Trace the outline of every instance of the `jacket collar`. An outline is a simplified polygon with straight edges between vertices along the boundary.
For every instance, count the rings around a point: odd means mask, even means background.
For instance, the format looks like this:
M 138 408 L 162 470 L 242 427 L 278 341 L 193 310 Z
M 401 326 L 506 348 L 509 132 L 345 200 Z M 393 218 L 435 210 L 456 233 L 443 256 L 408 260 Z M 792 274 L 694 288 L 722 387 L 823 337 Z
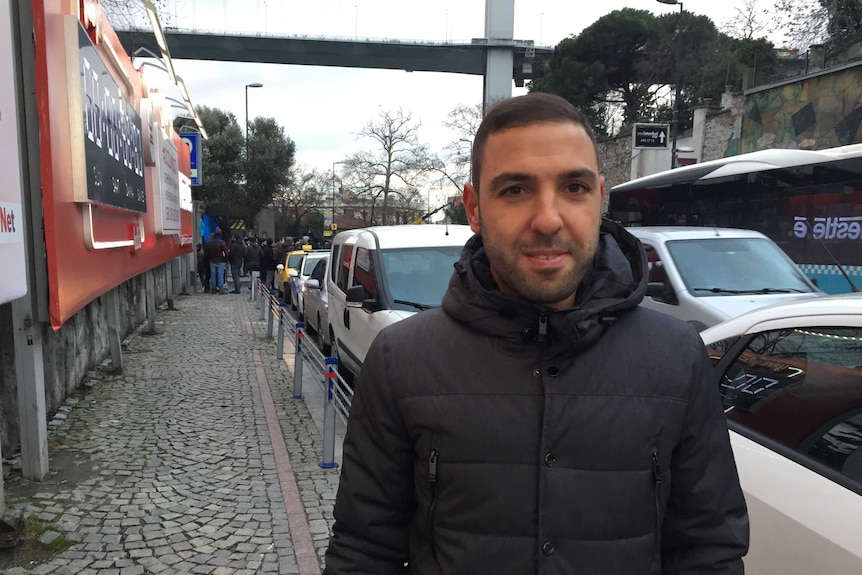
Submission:
M 544 342 L 550 355 L 567 354 L 588 347 L 597 341 L 606 328 L 614 323 L 618 315 L 638 305 L 646 292 L 646 260 L 638 240 L 619 225 L 609 220 L 602 220 L 596 255 L 588 272 L 578 287 L 574 306 L 566 310 L 555 310 L 517 297 L 501 293 L 492 276 L 481 236 L 475 235 L 465 245 L 442 304 L 447 314 L 477 332 L 504 340 L 519 347 L 534 342 Z

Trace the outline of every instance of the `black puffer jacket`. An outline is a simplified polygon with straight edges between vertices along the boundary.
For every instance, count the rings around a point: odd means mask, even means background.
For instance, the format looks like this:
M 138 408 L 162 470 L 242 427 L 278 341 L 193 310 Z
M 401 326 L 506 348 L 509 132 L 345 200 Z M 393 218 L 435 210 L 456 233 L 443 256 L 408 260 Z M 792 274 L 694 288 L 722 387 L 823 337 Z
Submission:
M 478 235 L 467 244 L 441 308 L 431 310 L 387 328 L 376 339 L 366 359 L 350 415 L 326 573 L 520 574 L 638 575 L 652 573 L 740 573 L 748 541 L 747 517 L 717 390 L 709 376 L 710 363 L 694 329 L 678 320 L 637 307 L 645 289 L 645 261 L 635 238 L 614 224 L 604 221 L 598 254 L 571 310 L 555 311 L 506 296 L 495 289 Z

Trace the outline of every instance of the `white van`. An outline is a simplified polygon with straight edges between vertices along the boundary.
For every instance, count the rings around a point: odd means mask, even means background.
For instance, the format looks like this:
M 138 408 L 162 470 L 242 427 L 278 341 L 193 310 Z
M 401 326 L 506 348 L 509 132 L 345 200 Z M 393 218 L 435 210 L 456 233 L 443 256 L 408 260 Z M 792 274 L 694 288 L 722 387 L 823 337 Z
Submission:
M 692 322 L 699 331 L 758 307 L 822 294 L 785 253 L 770 239 L 757 231 L 722 228 L 671 226 L 631 227 L 626 229 L 640 240 L 646 252 L 649 271 L 649 282 L 646 297 L 641 305 Z
M 327 285 L 329 302 L 328 315 L 329 340 L 332 347 L 332 355 L 338 357 L 340 370 L 358 374 L 371 343 L 383 328 L 422 310 L 440 305 L 463 247 L 473 233 L 467 225 L 441 225 L 424 225 L 379 226 L 339 232 L 333 240 L 329 261 L 330 271 Z

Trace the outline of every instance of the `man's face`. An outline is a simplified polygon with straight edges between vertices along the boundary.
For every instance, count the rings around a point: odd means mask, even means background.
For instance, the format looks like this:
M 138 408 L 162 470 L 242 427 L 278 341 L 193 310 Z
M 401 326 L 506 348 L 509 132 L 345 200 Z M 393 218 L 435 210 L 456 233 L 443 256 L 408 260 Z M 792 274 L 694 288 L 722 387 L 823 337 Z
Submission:
M 481 157 L 480 192 L 467 183 L 464 190 L 464 202 L 471 228 L 482 235 L 492 274 L 503 293 L 518 295 L 534 302 L 558 309 L 566 309 L 573 305 L 576 290 L 595 253 L 598 239 L 605 179 L 599 175 L 595 147 L 583 127 L 567 122 L 544 122 L 523 127 L 511 128 L 494 133 L 488 137 Z

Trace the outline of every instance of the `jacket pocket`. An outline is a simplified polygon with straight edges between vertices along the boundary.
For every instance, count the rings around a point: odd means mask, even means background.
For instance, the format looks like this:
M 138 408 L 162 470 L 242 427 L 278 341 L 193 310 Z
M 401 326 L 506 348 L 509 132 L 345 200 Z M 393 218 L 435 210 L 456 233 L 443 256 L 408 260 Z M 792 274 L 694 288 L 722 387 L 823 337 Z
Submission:
M 663 480 L 661 468 L 661 463 L 659 450 L 657 446 L 653 446 L 651 453 L 652 476 L 653 482 L 654 531 L 652 571 L 656 572 L 660 571 L 661 565 L 661 485 Z
M 434 531 L 436 504 L 437 506 L 438 478 L 438 464 L 439 454 L 438 450 L 432 447 L 429 454 L 428 463 L 428 479 L 430 490 L 430 501 L 428 509 L 427 524 L 428 536 L 432 554 L 436 558 L 435 536 Z

